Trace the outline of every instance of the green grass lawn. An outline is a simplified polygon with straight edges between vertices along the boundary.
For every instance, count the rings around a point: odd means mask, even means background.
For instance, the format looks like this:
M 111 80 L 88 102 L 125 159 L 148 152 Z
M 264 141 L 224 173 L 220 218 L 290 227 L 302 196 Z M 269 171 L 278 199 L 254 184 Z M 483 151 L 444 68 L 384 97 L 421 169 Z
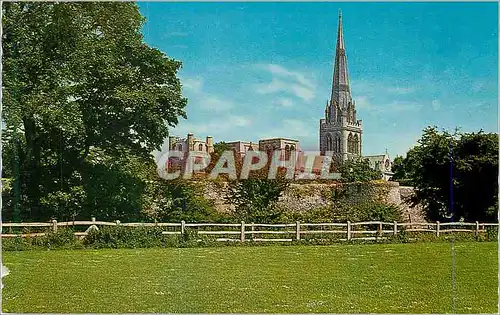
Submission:
M 330 246 L 283 246 L 95 250 L 68 250 L 3 252 L 3 262 L 11 271 L 4 279 L 3 312 L 75 312 L 100 313 L 113 312 L 254 313 L 258 312 L 303 313 L 317 312 L 328 313 L 441 313 L 452 312 L 451 248 L 449 243 L 416 243 L 409 244 L 340 245 Z M 496 313 L 498 278 L 497 243 L 460 242 L 455 244 L 456 260 L 456 313 Z

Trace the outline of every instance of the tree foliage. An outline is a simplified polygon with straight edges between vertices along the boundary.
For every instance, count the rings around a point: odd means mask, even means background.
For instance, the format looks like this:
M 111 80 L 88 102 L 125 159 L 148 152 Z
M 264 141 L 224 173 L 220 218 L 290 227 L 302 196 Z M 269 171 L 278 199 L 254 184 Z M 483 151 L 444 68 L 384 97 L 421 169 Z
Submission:
M 416 189 L 416 195 L 415 202 L 423 202 L 429 220 L 458 220 L 463 217 L 466 221 L 492 221 L 496 220 L 498 201 L 498 134 L 480 132 L 474 133 L 461 133 L 456 130 L 453 134 L 446 131 L 439 132 L 436 127 L 428 127 L 424 131 L 416 146 L 409 150 L 401 165 L 397 168 L 399 176 L 408 178 Z
M 235 206 L 235 210 L 234 217 L 245 222 L 266 223 L 270 223 L 274 222 L 280 218 L 281 212 L 276 207 L 276 203 L 289 185 L 288 179 L 280 178 L 275 179 L 257 178 L 249 178 L 247 179 L 233 181 L 229 183 L 229 192 L 227 198 L 228 201 Z
M 360 159 L 345 160 L 338 168 L 338 172 L 341 173 L 341 178 L 343 182 L 364 182 L 374 180 L 381 179 L 382 175 L 380 171 L 372 168 L 369 163 L 368 159 L 358 158 Z
M 403 156 L 396 156 L 393 161 L 393 164 L 391 170 L 394 173 L 391 180 L 396 181 L 406 180 L 407 178 L 407 173 L 405 169 L 404 158 Z
M 266 223 L 276 222 L 281 217 L 282 211 L 275 206 L 277 202 L 284 192 L 289 186 L 291 180 L 286 178 L 286 169 L 279 167 L 277 169 L 275 178 L 269 179 L 269 172 L 272 166 L 272 153 L 268 153 L 268 159 L 266 164 L 262 169 L 251 171 L 247 179 L 241 179 L 230 181 L 228 194 L 225 199 L 235 206 L 234 217 L 245 222 Z M 240 178 L 241 166 L 237 165 L 238 178 Z
M 217 155 L 215 156 L 219 156 L 225 151 L 231 150 L 231 148 L 226 142 L 222 141 L 214 144 L 214 153 Z
M 162 52 L 146 45 L 140 32 L 144 20 L 135 4 L 121 2 L 54 3 L 12 2 L 3 4 L 3 119 L 6 127 L 2 138 L 4 165 L 3 177 L 14 178 L 13 188 L 6 197 L 5 212 L 7 219 L 14 217 L 15 208 L 21 209 L 21 219 L 44 220 L 51 217 L 83 216 L 89 213 L 106 213 L 109 217 L 120 218 L 132 213 L 138 213 L 145 205 L 145 197 L 141 195 L 146 189 L 148 176 L 136 171 L 142 168 L 149 171 L 154 162 L 150 152 L 160 147 L 168 132 L 168 126 L 177 125 L 179 116 L 185 117 L 184 108 L 187 100 L 181 95 L 181 86 L 176 74 L 182 64 L 165 56 Z

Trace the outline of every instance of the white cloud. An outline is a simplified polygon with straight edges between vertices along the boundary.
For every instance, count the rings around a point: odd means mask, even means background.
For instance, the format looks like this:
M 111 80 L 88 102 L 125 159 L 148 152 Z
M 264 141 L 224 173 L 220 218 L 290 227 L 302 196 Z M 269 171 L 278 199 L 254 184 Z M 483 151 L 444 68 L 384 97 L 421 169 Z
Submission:
M 248 116 L 232 115 L 227 115 L 218 117 L 203 123 L 192 123 L 185 121 L 180 122 L 179 124 L 172 133 L 179 136 L 183 136 L 189 133 L 193 133 L 196 137 L 217 136 L 222 140 L 226 140 L 228 134 L 231 134 L 238 129 L 252 125 L 252 121 Z
M 298 84 L 294 83 L 288 83 L 282 80 L 278 79 L 274 79 L 268 84 L 257 85 L 256 92 L 260 94 L 270 94 L 282 91 L 287 93 L 292 94 L 306 101 L 311 101 L 315 96 L 315 91 L 312 89 L 303 85 Z
M 434 99 L 431 103 L 433 109 L 435 110 L 439 110 L 441 105 L 440 101 L 436 99 Z
M 475 92 L 475 93 L 480 91 L 483 90 L 484 86 L 485 85 L 481 82 L 474 82 L 472 85 L 472 91 Z
M 275 104 L 280 106 L 283 107 L 293 107 L 294 103 L 290 98 L 280 98 L 275 101 Z
M 423 105 L 418 103 L 406 101 L 393 101 L 388 103 L 380 104 L 375 104 L 369 97 L 365 96 L 360 96 L 355 99 L 356 108 L 378 113 L 394 112 L 409 111 L 417 111 L 423 108 Z
M 181 82 L 183 87 L 186 89 L 191 91 L 197 93 L 201 92 L 203 85 L 203 80 L 200 78 L 186 78 L 182 79 L 181 77 Z
M 209 95 L 205 97 L 200 99 L 200 103 L 199 105 L 201 109 L 206 110 L 212 110 L 218 112 L 222 111 L 226 111 L 232 108 L 233 107 L 233 103 L 232 102 L 212 95 Z
M 314 119 L 305 120 L 289 119 L 283 119 L 281 125 L 278 127 L 273 128 L 259 134 L 259 139 L 272 138 L 277 138 L 279 137 L 296 139 L 300 141 L 306 140 L 312 137 L 316 137 L 317 129 L 317 124 L 318 122 Z
M 393 111 L 391 112 L 398 111 L 416 111 L 420 110 L 423 106 L 422 104 L 414 103 L 415 102 L 398 101 L 394 101 L 386 105 L 382 106 L 381 105 L 380 111 Z
M 289 70 L 281 66 L 273 64 L 266 65 L 260 65 L 259 67 L 271 73 L 273 77 L 270 83 L 256 85 L 256 92 L 260 94 L 270 94 L 278 92 L 283 92 L 294 95 L 299 98 L 308 102 L 314 99 L 316 95 L 316 86 L 313 81 L 304 74 L 300 72 Z
M 189 101 L 190 105 L 195 104 L 199 109 L 207 111 L 211 111 L 220 112 L 227 111 L 233 107 L 233 102 L 215 95 L 206 93 L 203 90 L 203 80 L 198 77 L 196 78 L 181 78 L 182 86 L 188 91 L 192 93 L 192 97 L 189 97 Z
M 376 94 L 385 93 L 393 95 L 405 95 L 413 93 L 417 90 L 415 87 L 406 87 L 402 86 L 392 85 L 392 83 L 375 81 L 361 80 L 352 80 L 351 83 L 352 90 L 356 93 L 365 94 Z
M 389 92 L 395 94 L 401 95 L 405 94 L 409 94 L 415 91 L 415 89 L 414 88 L 406 87 L 390 87 L 386 90 Z
M 184 49 L 190 48 L 189 47 L 189 46 L 181 44 L 177 44 L 172 46 L 175 48 Z
M 273 64 L 269 64 L 265 66 L 264 66 L 268 71 L 277 76 L 294 78 L 295 80 L 301 84 L 311 88 L 314 88 L 315 86 L 314 82 L 306 77 L 303 73 L 295 71 L 291 71 L 281 66 Z
M 166 37 L 187 37 L 189 34 L 186 32 L 171 32 L 167 34 Z
M 355 104 L 357 108 L 361 108 L 365 109 L 373 107 L 369 100 L 367 96 L 357 96 L 355 100 Z
M 252 121 L 247 117 L 243 116 L 238 116 L 230 115 L 226 121 L 231 124 L 233 124 L 236 126 L 241 126 L 239 127 L 247 126 L 251 125 Z
M 304 136 L 308 136 L 307 131 L 310 127 L 311 126 L 306 125 L 304 121 L 300 120 L 292 119 L 284 119 L 283 122 L 283 126 L 286 132 L 293 135 L 298 135 L 299 133 L 302 137 Z

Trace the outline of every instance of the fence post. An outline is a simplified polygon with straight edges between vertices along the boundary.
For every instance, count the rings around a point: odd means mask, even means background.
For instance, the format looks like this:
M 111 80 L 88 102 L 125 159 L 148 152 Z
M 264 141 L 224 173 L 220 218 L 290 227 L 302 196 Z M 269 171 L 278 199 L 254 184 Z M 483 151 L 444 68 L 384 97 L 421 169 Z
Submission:
M 92 220 L 93 225 L 95 225 L 96 219 L 95 217 L 91 217 L 91 222 Z
M 393 226 L 393 234 L 396 235 L 397 235 L 398 231 L 397 225 L 397 221 L 394 221 Z
M 300 241 L 300 221 L 296 221 L 296 240 L 299 241 Z
M 116 225 L 120 225 L 120 220 L 116 220 Z
M 383 227 L 382 222 L 379 222 L 379 236 L 382 237 L 383 233 Z
M 251 236 L 251 240 L 254 241 L 254 233 L 255 229 L 254 222 L 252 222 L 251 225 L 251 229 L 252 233 Z
M 55 220 L 52 220 L 52 225 L 54 234 L 55 233 L 57 233 L 57 220 L 53 219 Z
M 185 233 L 185 222 L 183 219 L 181 222 L 181 235 L 182 237 Z
M 347 221 L 347 240 L 351 240 L 351 222 L 349 221 Z
M 245 222 L 243 221 L 241 221 L 241 233 L 240 238 L 241 242 L 244 242 L 245 240 Z
M 438 221 L 436 221 L 436 236 L 439 237 L 440 235 L 440 222 Z
M 476 223 L 475 236 L 477 237 L 479 234 L 479 222 L 478 221 L 474 222 Z

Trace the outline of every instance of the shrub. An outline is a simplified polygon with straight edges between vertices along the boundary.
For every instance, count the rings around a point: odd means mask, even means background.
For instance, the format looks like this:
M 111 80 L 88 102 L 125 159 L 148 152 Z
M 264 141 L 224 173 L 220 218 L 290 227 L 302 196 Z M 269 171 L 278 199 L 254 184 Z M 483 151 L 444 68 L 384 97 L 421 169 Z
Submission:
M 82 248 L 82 243 L 75 237 L 74 232 L 71 228 L 61 228 L 55 233 L 51 230 L 46 230 L 46 236 L 22 237 L 21 236 L 10 238 L 6 238 L 2 240 L 2 249 L 8 251 L 15 251 L 35 249 L 71 249 Z
M 158 227 L 137 227 L 115 226 L 105 226 L 97 230 L 91 230 L 83 241 L 83 245 L 95 248 L 139 248 L 160 247 L 164 247 L 168 244 L 172 244 L 172 241 L 168 240 L 169 236 L 162 234 L 162 229 Z
M 400 221 L 400 211 L 397 205 L 374 201 L 374 202 L 353 203 L 341 202 L 337 202 L 334 206 L 334 217 L 336 221 L 342 222 L 349 221 L 353 222 L 368 221 L 382 221 L 387 222 Z

